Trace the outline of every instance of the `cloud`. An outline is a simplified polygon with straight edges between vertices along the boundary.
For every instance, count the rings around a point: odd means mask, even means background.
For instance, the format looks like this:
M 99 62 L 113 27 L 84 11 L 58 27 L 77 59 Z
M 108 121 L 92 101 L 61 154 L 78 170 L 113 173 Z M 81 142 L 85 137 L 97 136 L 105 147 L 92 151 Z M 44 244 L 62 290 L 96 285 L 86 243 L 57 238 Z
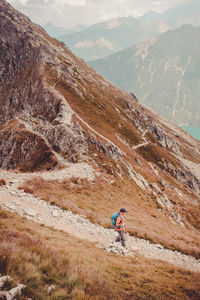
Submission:
M 66 6 L 68 5 L 72 7 L 83 6 L 87 5 L 86 4 L 86 0 L 55 0 L 55 4 L 58 5 Z
M 59 26 L 69 28 L 81 23 L 86 25 L 104 21 L 107 19 L 131 15 L 135 17 L 143 14 L 150 9 L 161 12 L 179 3 L 186 1 L 187 0 L 108 0 L 40 0 L 6 0 L 9 2 L 16 8 L 32 19 L 33 21 L 42 25 L 49 21 Z
M 15 6 L 16 7 L 18 5 L 24 5 L 29 1 L 27 0 L 8 0 L 8 1 L 10 4 Z
M 47 6 L 52 7 L 52 6 L 56 7 L 63 6 L 68 6 L 72 7 L 83 6 L 86 4 L 86 0 L 8 0 L 8 2 L 9 2 L 16 7 L 17 6 L 24 6 L 25 9 L 25 7 L 38 6 L 43 7 L 44 5 Z

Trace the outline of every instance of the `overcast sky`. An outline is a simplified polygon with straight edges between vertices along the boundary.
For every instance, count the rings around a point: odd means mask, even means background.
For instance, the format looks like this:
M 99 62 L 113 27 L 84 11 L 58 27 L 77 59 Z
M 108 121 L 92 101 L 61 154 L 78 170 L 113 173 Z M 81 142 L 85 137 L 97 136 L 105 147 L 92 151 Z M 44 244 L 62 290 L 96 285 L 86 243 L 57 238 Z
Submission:
M 92 24 L 112 18 L 132 15 L 132 16 L 136 17 L 143 14 L 150 9 L 158 12 L 162 12 L 178 4 L 187 1 L 185 0 L 6 0 L 17 9 L 26 15 L 31 18 L 31 20 L 42 25 L 50 21 L 54 24 L 66 28 L 70 28 L 78 24 L 83 24 L 85 25 Z

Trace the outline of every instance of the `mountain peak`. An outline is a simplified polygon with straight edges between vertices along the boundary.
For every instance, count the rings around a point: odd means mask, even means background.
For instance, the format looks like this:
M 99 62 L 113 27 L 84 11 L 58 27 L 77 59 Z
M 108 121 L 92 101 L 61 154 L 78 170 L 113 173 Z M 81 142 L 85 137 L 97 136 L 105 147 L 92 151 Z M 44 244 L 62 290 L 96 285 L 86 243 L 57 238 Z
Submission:
M 160 18 L 160 14 L 152 10 L 148 10 L 146 13 L 138 18 L 139 21 L 144 23 L 151 22 L 152 22 L 159 19 Z

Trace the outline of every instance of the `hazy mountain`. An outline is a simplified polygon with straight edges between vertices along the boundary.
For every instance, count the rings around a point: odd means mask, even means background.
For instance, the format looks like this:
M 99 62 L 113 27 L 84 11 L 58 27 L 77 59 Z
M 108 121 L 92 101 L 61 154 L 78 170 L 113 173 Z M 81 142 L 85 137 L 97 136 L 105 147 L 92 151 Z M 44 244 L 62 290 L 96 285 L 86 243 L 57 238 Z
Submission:
M 59 38 L 77 55 L 85 60 L 92 60 L 104 57 L 135 44 L 145 41 L 154 36 L 158 34 L 171 28 L 168 24 L 165 24 L 163 20 L 159 19 L 150 23 L 142 23 L 138 21 L 132 17 L 115 18 L 105 22 L 104 22 L 93 25 L 81 32 L 69 34 Z
M 77 32 L 82 30 L 85 29 L 85 26 L 81 24 L 77 25 L 74 27 L 70 29 L 68 29 L 56 26 L 50 22 L 47 22 L 43 27 L 47 33 L 51 36 L 56 38 L 59 39 L 59 37 L 63 35 Z
M 178 299 L 186 299 L 192 293 L 198 297 L 199 291 L 198 261 L 193 258 L 195 270 L 188 264 L 192 260 L 188 255 L 199 257 L 200 203 L 200 176 L 198 167 L 200 162 L 200 143 L 188 135 L 184 131 L 137 102 L 136 98 L 113 85 L 97 73 L 60 42 L 48 35 L 41 27 L 34 24 L 26 17 L 12 8 L 6 1 L 0 0 L 0 151 L 0 203 L 0 271 L 2 275 L 10 273 L 15 284 L 19 281 L 27 285 L 22 297 L 34 299 L 116 299 L 121 298 L 127 300 L 135 298 L 161 298 L 170 299 L 172 293 Z M 136 237 L 133 257 L 127 257 L 104 251 L 105 247 L 95 243 L 103 237 L 106 246 L 111 244 L 116 232 L 109 229 L 111 216 L 120 206 L 125 206 L 129 209 L 127 232 Z M 167 259 L 161 263 L 157 254 L 161 248 Z M 150 249 L 142 260 L 144 245 Z M 174 281 L 181 278 L 181 283 L 175 288 Z M 50 284 L 54 284 L 52 294 L 49 293 Z M 138 62 L 141 49 L 138 48 Z M 142 59 L 149 52 L 147 48 Z M 148 239 L 145 243 L 139 238 Z M 153 251 L 155 256 L 148 257 Z M 172 259 L 168 259 L 169 251 Z M 176 264 L 176 256 L 180 263 Z M 152 249 L 150 242 L 155 244 Z
M 91 26 L 85 30 L 79 33 L 66 35 L 59 38 L 76 54 L 86 60 L 90 59 L 94 59 L 105 56 L 122 49 L 130 45 L 128 39 L 131 33 L 132 36 L 137 35 L 137 22 L 134 18 L 131 17 L 127 18 L 118 18 L 114 19 L 104 22 L 96 24 Z
M 78 56 L 88 61 L 102 58 L 133 45 L 144 42 L 161 33 L 180 26 L 184 24 L 191 24 L 195 26 L 200 26 L 200 0 L 191 0 L 183 3 L 172 8 L 161 14 L 150 10 L 145 14 L 137 19 L 131 17 L 126 17 L 113 19 L 100 23 L 91 26 L 85 30 L 79 33 L 74 33 L 61 36 L 60 39 Z
M 159 19 L 161 19 L 161 14 L 158 13 L 154 11 L 150 10 L 149 11 L 137 19 L 139 21 L 142 23 L 147 23 L 157 21 Z
M 142 23 L 147 23 L 151 22 L 156 21 L 159 19 L 168 24 L 173 28 L 175 28 L 184 24 L 190 24 L 194 26 L 200 26 L 200 1 L 198 0 L 188 0 L 169 9 L 163 13 L 160 14 L 151 10 L 150 10 L 145 14 L 137 19 L 139 21 Z
M 123 51 L 101 60 L 90 63 L 98 72 L 123 89 L 136 94 L 140 102 L 143 103 L 168 119 L 175 122 L 180 125 L 190 125 L 200 127 L 200 103 L 199 98 L 200 76 L 200 28 L 195 28 L 190 25 L 186 25 L 175 30 L 164 33 L 148 42 L 131 47 Z
M 175 27 L 185 24 L 190 24 L 194 26 L 200 26 L 200 1 L 198 0 L 188 0 L 176 6 L 171 8 L 165 12 L 161 15 L 163 20 L 172 26 Z
M 71 33 L 71 30 L 69 29 L 64 28 L 56 26 L 50 22 L 49 22 L 47 23 L 46 23 L 43 27 L 48 34 L 53 37 L 57 38 L 62 35 Z

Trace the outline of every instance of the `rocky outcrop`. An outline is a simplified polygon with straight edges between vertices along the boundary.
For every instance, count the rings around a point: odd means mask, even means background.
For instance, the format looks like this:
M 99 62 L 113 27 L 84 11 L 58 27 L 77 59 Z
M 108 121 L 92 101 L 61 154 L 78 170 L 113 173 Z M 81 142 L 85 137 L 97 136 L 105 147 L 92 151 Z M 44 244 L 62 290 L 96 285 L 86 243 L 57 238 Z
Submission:
M 105 251 L 117 254 L 117 255 L 128 256 L 134 256 L 133 252 L 132 252 L 128 249 L 124 247 L 118 243 L 116 242 L 114 242 L 112 243 L 105 248 Z
M 155 142 L 163 147 L 164 147 L 171 150 L 177 154 L 181 154 L 179 147 L 179 144 L 174 140 L 174 136 L 168 132 L 165 131 L 165 129 L 155 122 L 149 114 L 146 115 L 139 110 L 134 108 L 133 106 L 128 103 L 126 105 L 127 107 L 126 111 L 129 116 L 134 123 L 138 131 L 142 133 L 145 132 L 145 135 L 149 136 L 149 140 Z
M 26 285 L 20 284 L 13 288 L 8 291 L 2 291 L 3 288 L 6 283 L 12 281 L 12 280 L 11 276 L 4 276 L 0 277 L 0 299 L 5 300 L 13 300 L 17 298 L 15 297 L 21 297 L 22 290 L 26 288 Z
M 200 194 L 200 181 L 192 174 L 188 168 L 183 165 L 182 164 L 182 168 L 178 168 L 173 165 L 172 163 L 168 162 L 163 159 L 160 163 L 164 169 L 177 179 L 182 183 L 187 185 L 188 186 L 199 196 Z
M 8 169 L 19 169 L 23 171 L 29 170 L 32 171 L 36 170 L 49 169 L 53 167 L 57 164 L 57 160 L 55 156 L 46 144 L 44 140 L 37 134 L 31 132 L 25 128 L 23 124 L 20 124 L 17 120 L 13 120 L 7 124 L 0 127 L 0 164 L 3 168 Z

